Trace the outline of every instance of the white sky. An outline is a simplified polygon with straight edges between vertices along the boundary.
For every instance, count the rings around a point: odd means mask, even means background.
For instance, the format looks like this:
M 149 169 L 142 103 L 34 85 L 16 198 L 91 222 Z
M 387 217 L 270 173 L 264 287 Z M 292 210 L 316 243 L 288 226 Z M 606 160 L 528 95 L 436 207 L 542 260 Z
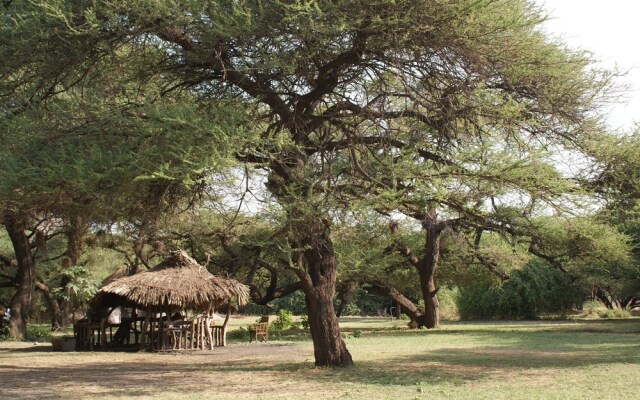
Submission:
M 570 47 L 583 49 L 592 52 L 595 59 L 601 62 L 601 65 L 607 68 L 617 67 L 621 70 L 629 73 L 617 83 L 631 86 L 625 97 L 626 101 L 611 106 L 607 119 L 610 128 L 628 130 L 634 127 L 634 121 L 640 122 L 640 45 L 640 0 L 535 0 L 544 7 L 552 18 L 545 23 L 545 29 L 555 37 L 561 37 Z

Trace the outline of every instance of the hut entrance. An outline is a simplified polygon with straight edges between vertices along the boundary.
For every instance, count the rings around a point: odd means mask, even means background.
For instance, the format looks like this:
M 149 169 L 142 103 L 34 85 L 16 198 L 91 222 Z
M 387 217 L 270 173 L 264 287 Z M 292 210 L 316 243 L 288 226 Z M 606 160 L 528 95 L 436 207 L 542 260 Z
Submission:
M 248 300 L 249 288 L 237 281 L 212 275 L 183 251 L 170 252 L 168 259 L 149 270 L 114 280 L 100 289 L 93 300 L 87 318 L 76 323 L 74 329 L 79 346 L 91 349 L 98 347 L 104 349 L 118 347 L 127 344 L 143 349 L 159 351 L 172 350 L 194 350 L 226 345 L 226 330 L 230 315 L 232 303 L 243 304 Z M 119 322 L 109 318 L 117 308 L 132 311 L 123 315 Z M 215 308 L 226 304 L 226 316 L 223 321 L 212 312 Z

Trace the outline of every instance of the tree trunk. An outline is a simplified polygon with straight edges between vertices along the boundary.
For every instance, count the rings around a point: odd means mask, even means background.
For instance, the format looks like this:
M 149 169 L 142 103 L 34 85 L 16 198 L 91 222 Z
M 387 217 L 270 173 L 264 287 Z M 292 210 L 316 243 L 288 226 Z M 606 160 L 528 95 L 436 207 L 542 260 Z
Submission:
M 63 323 L 63 318 L 61 310 L 57 302 L 53 297 L 47 285 L 39 279 L 35 283 L 35 289 L 41 292 L 47 304 L 50 313 L 51 319 L 51 327 L 52 331 L 56 331 L 62 329 Z
M 87 227 L 83 220 L 76 216 L 72 216 L 66 229 L 65 234 L 67 238 L 67 256 L 63 260 L 63 269 L 69 269 L 76 265 L 82 253 L 83 238 L 86 232 Z M 66 329 L 68 323 L 67 318 L 72 313 L 74 301 L 67 292 L 67 287 L 71 280 L 67 276 L 63 276 L 60 282 L 60 291 L 66 295 L 58 300 L 58 308 L 60 309 L 61 321 L 61 328 Z
M 298 267 L 296 273 L 302 282 L 307 309 L 309 324 L 314 346 L 315 366 L 348 366 L 353 364 L 353 360 L 342 338 L 336 314 L 333 305 L 333 297 L 335 290 L 337 270 L 335 252 L 329 234 L 329 230 L 321 221 L 317 221 L 315 229 L 304 229 L 315 233 L 315 235 L 308 235 L 299 248 L 304 249 L 302 254 L 298 253 L 297 261 Z
M 607 308 L 608 309 L 615 309 L 614 305 L 610 300 L 602 288 L 596 286 L 595 291 L 595 295 Z
M 438 327 L 440 320 L 439 305 L 438 300 L 436 295 L 437 291 L 434 280 L 435 270 L 439 259 L 440 245 L 440 238 L 444 225 L 438 222 L 435 210 L 427 212 L 422 224 L 425 234 L 425 244 L 423 257 L 420 261 L 418 268 L 418 272 L 425 306 L 424 319 L 424 326 L 429 329 Z
M 415 304 L 396 289 L 392 287 L 379 283 L 371 283 L 369 287 L 366 289 L 368 293 L 386 297 L 396 303 L 398 309 L 402 308 L 403 312 L 408 315 L 415 324 L 410 323 L 410 327 L 424 326 L 425 322 L 425 318 L 424 314 Z
M 6 214 L 4 220 L 5 227 L 11 240 L 16 257 L 17 263 L 17 271 L 15 280 L 17 285 L 16 291 L 10 302 L 10 306 L 11 318 L 9 322 L 9 334 L 12 338 L 20 340 L 26 339 L 27 331 L 27 319 L 31 306 L 35 283 L 35 263 L 30 251 L 30 246 L 29 239 L 25 232 L 26 224 L 18 219 L 15 214 Z
M 426 328 L 431 329 L 439 326 L 440 319 L 439 304 L 436 293 L 437 291 L 435 285 L 433 273 L 426 272 L 426 273 L 420 275 L 421 287 L 425 304 L 425 309 L 423 318 L 422 323 Z

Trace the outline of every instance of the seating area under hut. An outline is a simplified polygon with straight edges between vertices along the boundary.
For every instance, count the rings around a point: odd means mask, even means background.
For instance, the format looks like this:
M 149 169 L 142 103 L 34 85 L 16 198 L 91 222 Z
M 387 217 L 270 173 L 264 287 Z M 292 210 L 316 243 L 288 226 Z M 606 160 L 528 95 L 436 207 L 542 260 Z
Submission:
M 166 260 L 149 270 L 113 280 L 101 288 L 92 301 L 87 317 L 73 325 L 79 348 L 94 349 L 106 349 L 126 346 L 155 351 L 208 349 L 226 345 L 226 331 L 232 304 L 244 305 L 249 297 L 249 287 L 234 280 L 213 275 L 183 251 L 175 251 L 170 253 Z M 226 304 L 226 315 L 221 324 L 213 310 Z M 119 322 L 109 317 L 117 310 L 122 313 Z

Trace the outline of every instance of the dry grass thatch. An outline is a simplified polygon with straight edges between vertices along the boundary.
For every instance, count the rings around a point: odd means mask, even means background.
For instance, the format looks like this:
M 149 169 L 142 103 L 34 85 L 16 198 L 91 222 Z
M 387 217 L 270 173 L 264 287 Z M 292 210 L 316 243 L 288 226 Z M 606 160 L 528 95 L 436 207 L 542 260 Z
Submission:
M 173 251 L 167 259 L 150 270 L 115 280 L 101 288 L 94 299 L 94 304 L 102 302 L 108 298 L 112 304 L 114 296 L 121 299 L 123 303 L 135 304 L 142 307 L 167 307 L 185 309 L 201 309 L 207 305 L 235 300 L 239 305 L 244 304 L 248 301 L 249 293 L 249 287 L 234 280 L 213 275 L 182 251 Z

